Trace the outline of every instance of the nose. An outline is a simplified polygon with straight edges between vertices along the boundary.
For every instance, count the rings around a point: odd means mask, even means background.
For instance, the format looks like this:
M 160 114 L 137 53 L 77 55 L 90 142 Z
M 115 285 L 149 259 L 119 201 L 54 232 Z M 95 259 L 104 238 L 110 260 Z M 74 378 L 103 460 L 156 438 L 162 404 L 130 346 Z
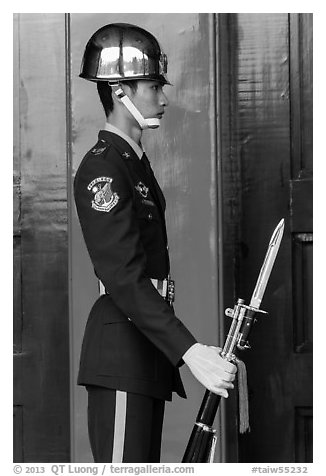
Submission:
M 169 105 L 169 102 L 167 97 L 163 91 L 161 91 L 160 101 L 160 105 L 165 107 Z

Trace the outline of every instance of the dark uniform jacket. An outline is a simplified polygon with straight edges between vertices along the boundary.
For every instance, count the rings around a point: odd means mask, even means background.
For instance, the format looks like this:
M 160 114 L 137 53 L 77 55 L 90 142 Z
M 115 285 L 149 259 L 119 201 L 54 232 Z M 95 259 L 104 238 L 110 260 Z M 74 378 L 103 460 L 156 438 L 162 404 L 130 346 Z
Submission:
M 76 174 L 74 185 L 76 206 L 84 237 L 96 275 L 104 284 L 107 294 L 101 296 L 95 303 L 88 318 L 83 341 L 78 379 L 80 385 L 92 384 L 151 396 L 162 399 L 171 400 L 172 391 L 177 391 L 180 396 L 185 396 L 178 368 L 183 363 L 182 356 L 196 340 L 175 315 L 173 309 L 164 299 L 153 285 L 150 278 L 159 279 L 167 278 L 169 271 L 169 262 L 164 214 L 165 202 L 162 192 L 154 177 L 146 158 L 141 160 L 130 145 L 122 137 L 104 130 L 99 132 L 99 141 L 85 156 Z

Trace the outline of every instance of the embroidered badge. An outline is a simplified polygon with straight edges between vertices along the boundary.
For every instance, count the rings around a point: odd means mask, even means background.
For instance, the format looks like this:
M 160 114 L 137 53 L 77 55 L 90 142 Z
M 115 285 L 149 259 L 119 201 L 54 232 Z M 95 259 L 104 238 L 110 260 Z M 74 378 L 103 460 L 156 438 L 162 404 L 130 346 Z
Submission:
M 109 212 L 115 206 L 116 206 L 119 200 L 119 197 L 117 193 L 112 191 L 111 186 L 113 179 L 109 177 L 98 177 L 89 184 L 87 188 L 90 191 L 94 194 L 93 199 L 91 205 L 95 210 L 100 211 Z
M 147 198 L 148 193 L 149 189 L 149 188 L 145 186 L 142 182 L 139 182 L 135 187 L 135 189 L 143 196 L 141 197 Z
M 121 155 L 126 158 L 130 158 L 130 153 L 126 152 L 125 152 Z

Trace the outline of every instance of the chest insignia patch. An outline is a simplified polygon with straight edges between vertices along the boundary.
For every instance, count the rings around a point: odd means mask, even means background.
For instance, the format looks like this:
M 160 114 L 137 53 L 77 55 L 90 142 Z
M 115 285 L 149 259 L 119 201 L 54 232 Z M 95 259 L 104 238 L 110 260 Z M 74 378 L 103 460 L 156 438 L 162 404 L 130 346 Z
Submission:
M 92 208 L 98 211 L 108 212 L 114 208 L 117 204 L 119 200 L 119 197 L 117 193 L 112 191 L 111 186 L 113 179 L 109 177 L 98 177 L 91 182 L 88 186 L 87 189 L 93 193 L 93 199 L 91 203 Z
M 126 158 L 130 158 L 130 153 L 126 152 L 125 152 L 121 155 Z
M 135 187 L 136 190 L 140 193 L 143 198 L 147 198 L 148 192 L 149 192 L 149 188 L 141 182 L 139 182 Z

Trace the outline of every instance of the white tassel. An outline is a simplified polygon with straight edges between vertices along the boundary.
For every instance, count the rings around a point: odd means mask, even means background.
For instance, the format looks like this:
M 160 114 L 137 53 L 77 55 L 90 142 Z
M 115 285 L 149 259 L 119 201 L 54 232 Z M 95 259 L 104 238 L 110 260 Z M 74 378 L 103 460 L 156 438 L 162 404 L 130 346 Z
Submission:
M 250 431 L 249 420 L 249 408 L 248 395 L 247 376 L 246 367 L 244 362 L 239 359 L 236 359 L 236 363 L 238 368 L 238 383 L 239 405 L 239 433 L 245 433 L 246 431 Z

